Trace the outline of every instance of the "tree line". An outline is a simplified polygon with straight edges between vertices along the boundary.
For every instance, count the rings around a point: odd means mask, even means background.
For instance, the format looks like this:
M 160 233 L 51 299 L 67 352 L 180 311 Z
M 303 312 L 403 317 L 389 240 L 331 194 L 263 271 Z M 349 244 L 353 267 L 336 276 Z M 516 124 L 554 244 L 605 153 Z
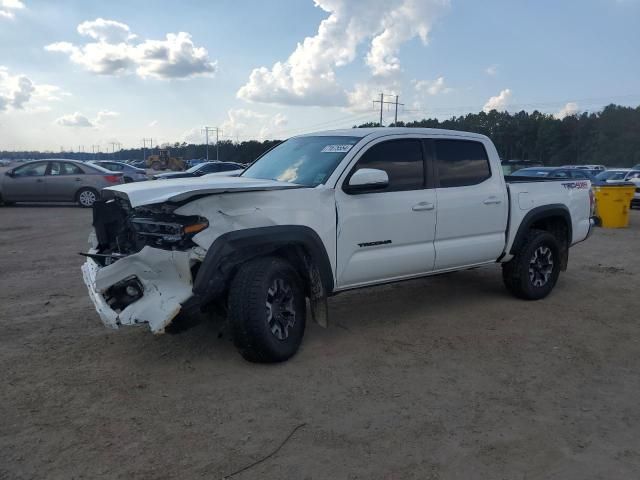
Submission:
M 474 132 L 486 135 L 493 140 L 502 159 L 507 160 L 513 159 L 539 161 L 547 165 L 602 164 L 608 166 L 629 167 L 640 163 L 640 106 L 634 108 L 610 104 L 598 113 L 584 113 L 559 119 L 550 114 L 535 111 L 530 113 L 523 111 L 513 113 L 493 111 L 469 114 L 444 120 L 432 118 L 409 122 L 398 122 L 397 126 L 439 128 Z M 142 159 L 146 155 L 157 153 L 157 149 L 134 148 L 111 153 L 57 152 L 0 152 L 0 158 L 17 159 L 68 158 L 82 160 L 113 159 L 117 160 Z M 278 144 L 281 140 L 251 141 L 236 143 L 221 140 L 218 146 L 219 160 L 246 164 L 254 160 L 263 153 Z M 169 147 L 171 155 L 187 159 L 206 158 L 206 145 L 176 143 Z M 216 159 L 216 146 L 209 145 L 209 159 Z M 376 127 L 378 123 L 367 123 L 356 127 Z
M 487 135 L 494 143 L 502 159 L 507 160 L 515 159 L 537 161 L 550 165 L 600 164 L 611 167 L 629 167 L 640 164 L 640 106 L 634 108 L 610 104 L 598 113 L 584 113 L 559 119 L 550 114 L 535 111 L 531 113 L 521 111 L 517 113 L 499 112 L 495 110 L 488 112 L 473 113 L 441 121 L 437 119 L 426 119 L 404 123 L 399 121 L 396 126 L 437 128 L 468 131 Z M 377 124 L 369 123 L 358 127 L 378 126 Z

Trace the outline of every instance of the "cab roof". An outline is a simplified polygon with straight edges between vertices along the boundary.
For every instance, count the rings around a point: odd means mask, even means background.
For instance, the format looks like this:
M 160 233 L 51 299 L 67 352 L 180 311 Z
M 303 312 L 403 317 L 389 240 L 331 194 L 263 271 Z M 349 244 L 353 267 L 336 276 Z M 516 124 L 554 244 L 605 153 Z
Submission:
M 452 130 L 428 128 L 394 127 L 375 127 L 371 128 L 357 128 L 343 129 L 319 131 L 301 135 L 297 135 L 297 137 L 314 136 L 344 136 L 364 138 L 364 137 L 375 138 L 389 135 L 400 134 L 415 134 L 439 136 L 454 136 L 484 140 L 489 138 L 484 135 L 470 132 Z

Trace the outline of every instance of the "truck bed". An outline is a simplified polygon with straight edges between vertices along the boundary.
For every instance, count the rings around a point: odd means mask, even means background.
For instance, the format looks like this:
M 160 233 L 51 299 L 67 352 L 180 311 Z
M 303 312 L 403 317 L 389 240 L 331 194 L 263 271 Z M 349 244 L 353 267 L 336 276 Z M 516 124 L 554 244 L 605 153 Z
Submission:
M 559 179 L 550 179 L 542 177 L 523 177 L 505 176 L 505 180 L 509 199 L 509 219 L 507 231 L 507 238 L 506 253 L 511 250 L 518 229 L 526 215 L 536 209 L 566 208 L 569 212 L 572 220 L 572 244 L 577 243 L 587 237 L 590 226 L 590 207 L 589 194 L 592 184 L 587 180 Z

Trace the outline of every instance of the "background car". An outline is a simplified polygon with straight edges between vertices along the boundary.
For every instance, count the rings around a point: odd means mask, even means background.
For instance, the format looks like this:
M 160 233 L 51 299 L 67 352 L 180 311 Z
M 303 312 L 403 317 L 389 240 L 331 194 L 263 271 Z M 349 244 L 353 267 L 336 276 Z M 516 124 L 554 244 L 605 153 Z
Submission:
M 569 168 L 582 170 L 587 171 L 590 175 L 594 177 L 600 173 L 606 170 L 606 167 L 602 165 L 570 165 L 562 167 L 565 168 Z
M 629 181 L 640 178 L 640 170 L 625 168 L 619 168 L 617 169 L 612 169 L 602 172 L 595 177 L 598 182 L 609 183 L 622 182 Z
M 242 169 L 245 167 L 241 164 L 230 162 L 206 162 L 197 165 L 183 172 L 168 172 L 154 175 L 153 178 L 158 180 L 182 178 L 197 177 L 212 173 L 231 171 Z
M 126 183 L 149 180 L 144 168 L 138 168 L 123 162 L 109 161 L 90 161 L 89 164 L 97 165 L 113 172 L 122 172 L 124 181 Z
M 207 160 L 203 158 L 198 158 L 200 159 L 190 159 L 185 161 L 185 165 L 187 169 L 195 166 L 199 164 L 205 163 L 208 161 Z
M 74 201 L 85 207 L 91 207 L 100 197 L 100 193 L 103 188 L 123 183 L 123 174 L 119 172 L 113 172 L 99 166 L 72 160 L 62 160 L 56 159 L 32 161 L 18 166 L 5 172 L 0 178 L 0 201 L 6 205 L 17 202 L 63 202 Z
M 511 176 L 536 177 L 559 178 L 574 179 L 589 180 L 594 181 L 594 177 L 590 175 L 588 171 L 582 169 L 559 167 L 535 167 L 531 168 L 525 168 L 512 173 Z

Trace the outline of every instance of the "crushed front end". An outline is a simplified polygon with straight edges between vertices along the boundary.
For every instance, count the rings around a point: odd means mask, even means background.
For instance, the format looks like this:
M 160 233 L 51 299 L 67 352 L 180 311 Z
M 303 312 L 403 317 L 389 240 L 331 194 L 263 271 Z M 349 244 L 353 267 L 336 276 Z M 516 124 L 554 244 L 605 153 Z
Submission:
M 193 278 L 206 252 L 193 241 L 193 237 L 208 227 L 207 219 L 197 216 L 178 215 L 174 213 L 176 206 L 169 204 L 148 205 L 132 208 L 126 198 L 116 197 L 111 200 L 96 202 L 93 212 L 94 231 L 90 238 L 91 247 L 82 266 L 83 277 L 91 298 L 104 324 L 112 328 L 117 328 L 121 325 L 133 325 L 147 323 L 153 333 L 163 333 L 182 308 L 182 304 L 192 296 Z

